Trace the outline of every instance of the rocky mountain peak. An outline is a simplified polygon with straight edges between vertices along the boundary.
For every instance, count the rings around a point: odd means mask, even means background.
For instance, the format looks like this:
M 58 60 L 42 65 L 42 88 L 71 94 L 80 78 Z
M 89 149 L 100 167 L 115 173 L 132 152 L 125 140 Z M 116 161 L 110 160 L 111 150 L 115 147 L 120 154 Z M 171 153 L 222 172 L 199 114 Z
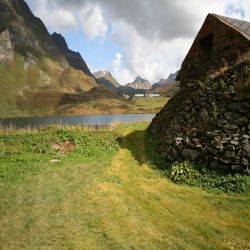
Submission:
M 67 52 L 69 49 L 65 39 L 61 34 L 54 32 L 51 36 L 57 46 L 58 49 L 60 49 L 60 51 L 65 52 Z
M 131 83 L 128 83 L 126 86 L 136 89 L 147 89 L 147 90 L 151 89 L 152 85 L 148 80 L 144 79 L 140 76 L 137 76 L 135 80 Z
M 76 52 L 69 49 L 65 39 L 62 35 L 57 33 L 53 33 L 51 36 L 52 39 L 57 48 L 58 49 L 59 49 L 61 53 L 65 56 L 69 65 L 75 69 L 83 71 L 86 75 L 93 77 L 93 76 L 84 60 L 79 52 Z
M 108 89 L 113 90 L 114 90 L 120 86 L 119 84 L 109 71 L 98 71 L 94 73 L 93 74 L 99 83 L 107 87 Z
M 98 78 L 110 76 L 112 76 L 110 72 L 108 71 L 98 71 L 93 74 L 96 78 Z
M 142 76 L 137 76 L 135 80 L 133 81 L 136 82 L 144 81 L 146 80 L 141 77 Z

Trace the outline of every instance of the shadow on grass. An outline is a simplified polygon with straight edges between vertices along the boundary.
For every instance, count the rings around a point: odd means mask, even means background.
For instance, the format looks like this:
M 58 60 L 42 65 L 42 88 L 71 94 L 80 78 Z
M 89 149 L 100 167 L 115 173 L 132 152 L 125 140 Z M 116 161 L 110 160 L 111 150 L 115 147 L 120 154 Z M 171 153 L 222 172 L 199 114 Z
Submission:
M 121 148 L 129 150 L 133 156 L 136 161 L 138 161 L 139 164 L 142 165 L 145 163 L 146 163 L 145 151 L 144 144 L 145 131 L 141 130 L 137 130 L 130 133 L 123 137 L 119 137 L 118 140 L 119 143 Z
M 147 164 L 153 169 L 156 169 L 162 171 L 166 177 L 175 183 L 180 184 L 185 184 L 202 188 L 216 193 L 225 192 L 234 192 L 238 193 L 245 192 L 250 192 L 250 177 L 232 174 L 217 170 L 211 170 L 201 166 L 185 161 L 174 162 L 170 162 L 163 158 L 160 154 L 159 146 L 159 142 L 153 138 L 148 130 L 138 130 L 118 139 L 121 148 L 126 149 L 130 151 L 134 158 L 140 165 Z
M 133 156 L 136 161 L 141 165 L 148 163 L 155 168 L 163 170 L 166 168 L 166 161 L 160 156 L 159 151 L 159 146 L 158 144 L 153 138 L 150 134 L 148 130 L 137 130 L 130 133 L 123 137 L 119 137 L 118 140 L 121 148 L 129 150 Z

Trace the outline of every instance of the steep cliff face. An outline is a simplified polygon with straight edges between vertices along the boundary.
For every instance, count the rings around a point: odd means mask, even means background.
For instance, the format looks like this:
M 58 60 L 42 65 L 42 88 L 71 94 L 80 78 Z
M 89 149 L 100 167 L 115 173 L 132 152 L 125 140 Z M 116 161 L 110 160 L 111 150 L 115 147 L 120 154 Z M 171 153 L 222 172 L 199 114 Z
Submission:
M 40 56 L 49 56 L 63 65 L 66 66 L 67 62 L 60 51 L 56 47 L 52 39 L 45 26 L 39 18 L 35 17 L 24 0 L 1 0 L 1 17 L 0 21 L 3 23 L 1 31 L 8 31 L 10 40 L 8 40 L 12 45 L 14 52 L 17 52 L 26 58 L 31 54 L 37 57 Z
M 62 52 L 66 59 L 69 65 L 75 69 L 83 71 L 85 74 L 91 77 L 93 77 L 93 76 L 84 60 L 83 59 L 79 52 L 75 52 L 69 49 L 67 44 L 63 36 L 59 34 L 55 33 L 53 33 L 52 36 L 51 36 L 54 42 L 58 49 Z

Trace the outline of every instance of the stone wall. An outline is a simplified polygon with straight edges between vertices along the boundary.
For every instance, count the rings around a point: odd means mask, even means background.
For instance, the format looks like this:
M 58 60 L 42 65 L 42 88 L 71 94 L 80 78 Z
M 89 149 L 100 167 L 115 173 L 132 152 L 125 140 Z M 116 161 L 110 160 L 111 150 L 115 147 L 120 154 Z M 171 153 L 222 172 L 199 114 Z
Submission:
M 250 174 L 250 74 L 250 60 L 240 64 L 219 77 L 195 84 L 188 85 L 177 94 L 164 108 L 156 117 L 153 121 L 150 128 L 155 138 L 160 141 L 160 148 L 162 156 L 169 161 L 175 161 L 188 160 L 197 164 L 213 169 L 225 170 L 231 172 L 238 172 Z
M 181 87 L 185 87 L 186 83 L 193 82 L 193 83 L 197 80 L 203 79 L 208 76 L 215 76 L 228 69 L 250 58 L 250 41 L 236 30 L 222 21 L 217 17 L 211 14 L 210 13 L 207 17 L 192 46 L 182 65 L 181 70 L 178 77 L 181 82 Z

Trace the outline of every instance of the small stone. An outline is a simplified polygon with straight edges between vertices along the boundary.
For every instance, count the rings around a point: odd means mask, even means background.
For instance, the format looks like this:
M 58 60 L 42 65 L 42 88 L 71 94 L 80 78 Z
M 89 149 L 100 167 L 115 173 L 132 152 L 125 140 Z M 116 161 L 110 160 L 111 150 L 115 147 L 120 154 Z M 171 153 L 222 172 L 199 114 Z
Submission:
M 175 140 L 178 141 L 183 141 L 183 138 L 181 137 L 176 137 Z
M 227 158 L 234 158 L 235 154 L 235 152 L 231 151 L 225 151 L 224 153 L 224 157 Z
M 211 145 L 217 149 L 221 149 L 222 150 L 224 148 L 222 142 L 221 138 L 219 137 L 215 137 L 211 144 Z
M 181 152 L 181 156 L 186 160 L 194 161 L 198 158 L 199 154 L 200 153 L 194 150 L 186 149 L 185 149 Z
M 233 113 L 231 112 L 226 112 L 224 115 L 226 119 L 230 121 L 233 120 Z
M 213 161 L 210 165 L 209 167 L 212 169 L 216 169 L 218 166 L 218 161 Z
M 239 137 L 241 135 L 239 134 L 233 134 L 233 137 Z
M 231 138 L 228 140 L 223 140 L 222 138 L 222 144 L 224 145 L 225 143 L 225 145 L 229 143 L 231 139 Z
M 215 133 L 213 132 L 206 131 L 208 132 L 206 133 L 208 137 L 214 137 L 215 135 Z
M 242 160 L 242 165 L 247 166 L 249 166 L 249 162 L 248 159 L 244 158 Z
M 229 142 L 233 145 L 238 146 L 239 145 L 239 141 L 233 140 L 232 140 Z
M 248 119 L 245 117 L 241 117 L 237 119 L 236 119 L 235 123 L 239 126 L 243 126 L 247 124 L 248 123 Z
M 248 167 L 244 170 L 244 171 L 246 175 L 250 176 L 250 171 Z
M 232 171 L 240 171 L 244 168 L 240 165 L 232 165 L 231 168 Z
M 249 135 L 245 134 L 244 135 L 243 134 L 241 138 L 244 139 L 249 139 L 250 137 Z
M 179 140 L 175 141 L 175 144 L 177 147 L 181 147 L 182 145 L 182 141 L 177 141 Z
M 231 110 L 237 111 L 237 110 L 241 109 L 241 104 L 239 103 L 230 103 L 232 104 L 228 105 L 228 109 Z
M 224 125 L 224 129 L 228 130 L 229 131 L 238 131 L 239 130 L 237 126 L 238 125 L 232 124 L 227 123 L 227 124 Z
M 185 137 L 184 138 L 184 142 L 185 144 L 189 144 L 191 141 L 189 137 L 187 136 Z
M 225 159 L 226 158 L 220 158 L 220 162 L 225 165 L 233 163 L 231 162 L 233 161 L 229 158 Z
M 235 146 L 230 144 L 225 147 L 225 148 L 230 151 L 234 151 L 235 150 Z
M 59 163 L 61 161 L 58 159 L 53 159 L 49 161 L 51 162 L 49 163 Z
M 175 148 L 172 148 L 171 153 L 171 154 L 174 158 L 178 158 L 179 154 Z

